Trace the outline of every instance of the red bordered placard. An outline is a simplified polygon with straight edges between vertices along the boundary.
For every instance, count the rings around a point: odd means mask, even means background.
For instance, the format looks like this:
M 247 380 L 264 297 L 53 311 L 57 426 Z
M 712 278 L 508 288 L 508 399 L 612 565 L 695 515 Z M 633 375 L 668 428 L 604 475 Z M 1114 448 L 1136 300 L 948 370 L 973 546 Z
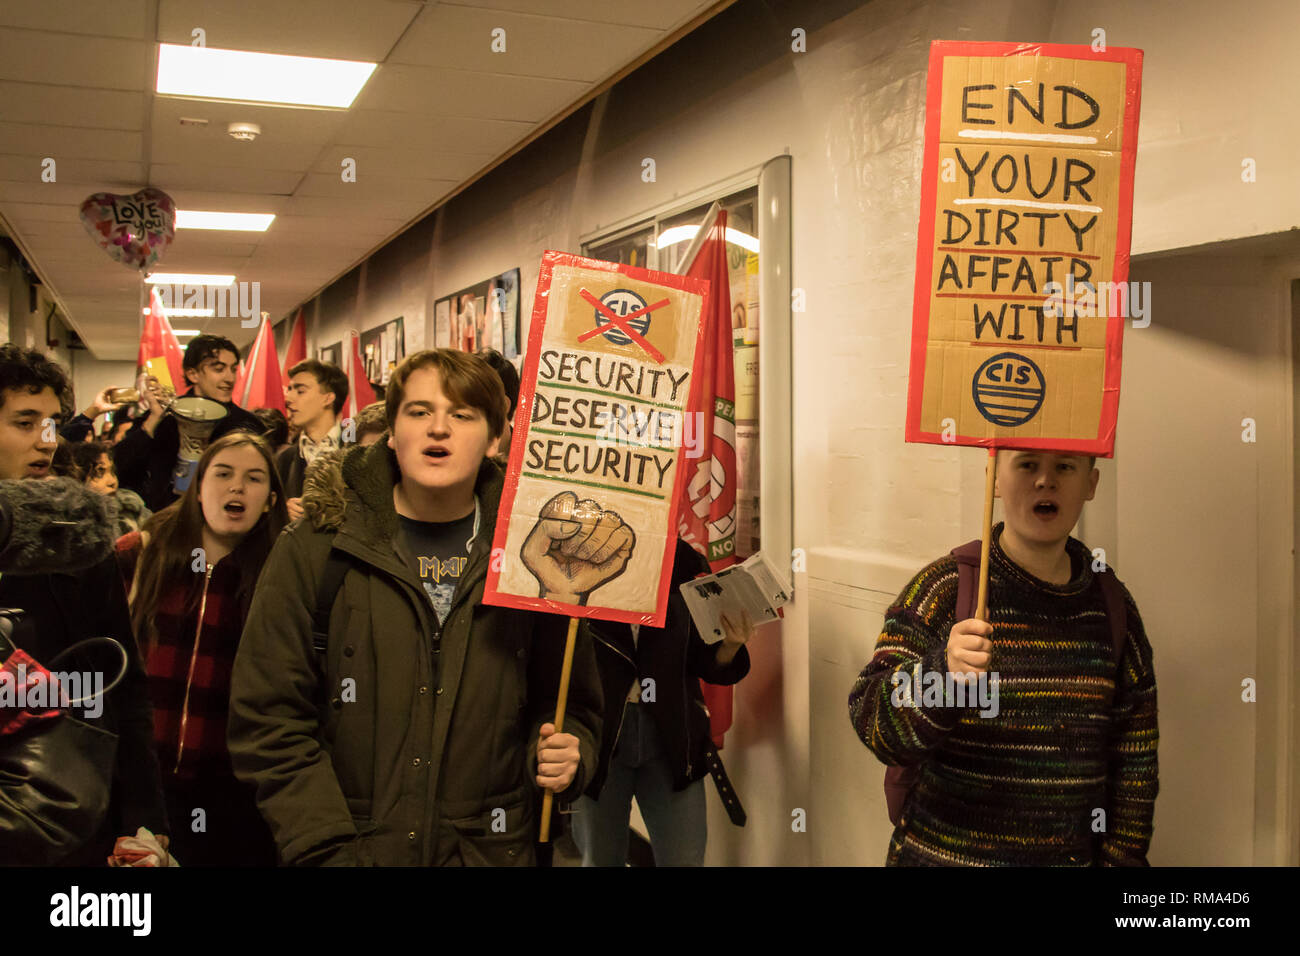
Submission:
M 661 627 L 665 622 L 682 493 L 688 470 L 683 464 L 683 449 L 678 445 L 671 497 L 664 506 L 665 550 L 660 560 L 656 607 L 653 615 L 599 605 L 599 587 L 592 592 L 592 604 L 580 605 L 499 590 L 503 561 L 521 559 L 506 552 L 511 516 L 518 494 L 530 433 L 554 270 L 569 266 L 606 272 L 701 296 L 701 306 L 696 322 L 690 382 L 684 410 L 697 409 L 706 316 L 710 314 L 710 282 L 553 251 L 544 252 L 533 309 L 514 425 L 515 432 L 495 531 L 493 553 L 483 599 L 486 604 Z M 581 498 L 581 488 L 574 488 Z
M 1004 57 L 1030 55 L 1099 62 L 1113 62 L 1125 65 L 1123 136 L 1116 207 L 1116 240 L 1110 282 L 1127 283 L 1131 242 L 1133 187 L 1137 145 L 1143 51 L 1129 48 L 1113 48 L 1102 51 L 1078 45 L 935 41 L 931 46 L 927 87 L 927 114 L 914 293 L 913 324 L 905 439 L 910 442 L 969 445 L 1034 450 L 1060 450 L 1109 457 L 1113 452 L 1121 375 L 1123 315 L 1112 315 L 1107 318 L 1100 418 L 1096 437 L 1076 438 L 961 433 L 946 436 L 940 431 L 923 429 L 921 421 L 930 327 L 930 310 L 935 260 L 935 229 L 939 174 L 941 107 L 945 65 L 949 57 Z

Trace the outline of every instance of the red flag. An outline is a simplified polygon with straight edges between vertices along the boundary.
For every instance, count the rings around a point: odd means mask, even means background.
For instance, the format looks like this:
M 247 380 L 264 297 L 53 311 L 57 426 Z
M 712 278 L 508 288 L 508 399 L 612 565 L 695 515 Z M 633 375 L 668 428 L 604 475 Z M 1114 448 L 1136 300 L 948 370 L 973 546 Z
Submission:
M 153 288 L 150 295 L 150 309 L 144 328 L 139 347 L 137 363 L 137 376 L 144 374 L 156 377 L 163 388 L 170 387 L 178 396 L 188 388 L 183 372 L 183 353 L 175 334 L 166 317 L 158 290 Z
M 342 417 L 355 419 L 359 410 L 376 401 L 376 396 L 366 376 L 366 366 L 362 359 L 358 333 L 354 330 L 349 333 L 349 341 L 344 350 L 342 367 L 349 380 L 349 394 L 343 410 Z
M 264 317 L 256 339 L 237 376 L 232 399 L 236 404 L 247 409 L 273 408 L 285 413 L 284 392 L 274 339 L 269 319 Z
M 289 378 L 289 369 L 307 358 L 305 326 L 302 308 L 300 307 L 293 321 L 283 369 L 283 377 L 286 382 Z
M 707 234 L 684 274 L 710 281 L 710 310 L 701 320 L 706 324 L 703 370 L 698 406 L 691 411 L 683 438 L 688 442 L 686 464 L 688 476 L 681 505 L 679 533 L 684 540 L 706 556 L 714 573 L 735 563 L 736 458 L 735 454 L 734 375 L 729 274 L 725 243 L 727 215 L 720 209 L 711 225 L 706 221 Z M 710 716 L 711 734 L 717 747 L 732 721 L 732 688 L 700 682 Z

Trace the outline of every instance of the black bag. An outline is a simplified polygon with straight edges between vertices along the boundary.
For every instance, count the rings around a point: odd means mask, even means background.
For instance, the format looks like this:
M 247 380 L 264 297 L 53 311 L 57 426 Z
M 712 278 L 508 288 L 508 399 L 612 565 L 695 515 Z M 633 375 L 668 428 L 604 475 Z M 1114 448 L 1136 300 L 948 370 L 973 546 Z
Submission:
M 99 831 L 109 808 L 118 735 L 74 717 L 67 712 L 20 713 L 6 707 L 0 714 L 0 865 L 52 865 L 76 851 Z M 0 609 L 0 659 L 11 676 L 21 663 L 28 674 L 46 670 L 11 642 L 14 621 L 23 612 Z M 70 647 L 51 661 L 51 667 L 71 652 L 93 642 L 109 641 L 123 656 L 123 666 L 115 679 L 101 692 L 106 695 L 126 674 L 126 652 L 118 642 L 108 638 L 95 638 Z

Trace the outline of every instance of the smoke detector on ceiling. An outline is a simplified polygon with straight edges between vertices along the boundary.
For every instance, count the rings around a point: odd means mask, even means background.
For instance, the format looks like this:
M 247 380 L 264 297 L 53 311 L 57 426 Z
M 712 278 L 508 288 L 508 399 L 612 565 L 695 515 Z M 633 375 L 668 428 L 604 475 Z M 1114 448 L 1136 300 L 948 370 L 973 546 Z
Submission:
M 253 123 L 230 123 L 227 130 L 230 136 L 235 139 L 242 142 L 253 142 L 261 132 L 260 125 Z

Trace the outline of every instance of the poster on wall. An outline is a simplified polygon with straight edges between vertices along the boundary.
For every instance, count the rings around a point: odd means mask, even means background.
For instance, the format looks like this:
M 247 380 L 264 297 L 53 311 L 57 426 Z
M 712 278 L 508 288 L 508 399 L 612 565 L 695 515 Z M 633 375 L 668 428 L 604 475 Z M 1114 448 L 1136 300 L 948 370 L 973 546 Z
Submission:
M 1142 50 L 1111 47 L 1099 53 L 1086 45 L 938 42 L 931 45 L 906 434 L 907 441 L 1054 450 L 1109 456 L 1113 451 L 1120 379 L 1121 341 L 1126 305 L 1142 58 Z
M 393 371 L 406 356 L 404 333 L 404 317 L 398 317 L 380 326 L 363 332 L 360 337 L 361 351 L 367 379 L 372 385 L 381 388 L 386 387 Z
M 709 282 L 550 251 L 543 257 L 514 426 L 517 435 L 512 447 L 494 545 L 504 557 L 489 569 L 484 603 L 654 626 L 664 625 L 683 485 L 689 470 L 682 461 L 684 425 L 698 382 Z
M 433 348 L 446 348 L 450 346 L 451 337 L 450 332 L 450 300 L 442 299 L 435 303 L 434 312 L 435 318 L 434 327 Z
M 435 342 L 437 346 L 472 352 L 487 348 L 494 348 L 510 360 L 520 356 L 519 287 L 520 269 L 514 269 L 476 284 L 435 302 Z
M 342 343 L 340 341 L 318 349 L 318 359 L 322 362 L 341 367 L 342 353 Z

